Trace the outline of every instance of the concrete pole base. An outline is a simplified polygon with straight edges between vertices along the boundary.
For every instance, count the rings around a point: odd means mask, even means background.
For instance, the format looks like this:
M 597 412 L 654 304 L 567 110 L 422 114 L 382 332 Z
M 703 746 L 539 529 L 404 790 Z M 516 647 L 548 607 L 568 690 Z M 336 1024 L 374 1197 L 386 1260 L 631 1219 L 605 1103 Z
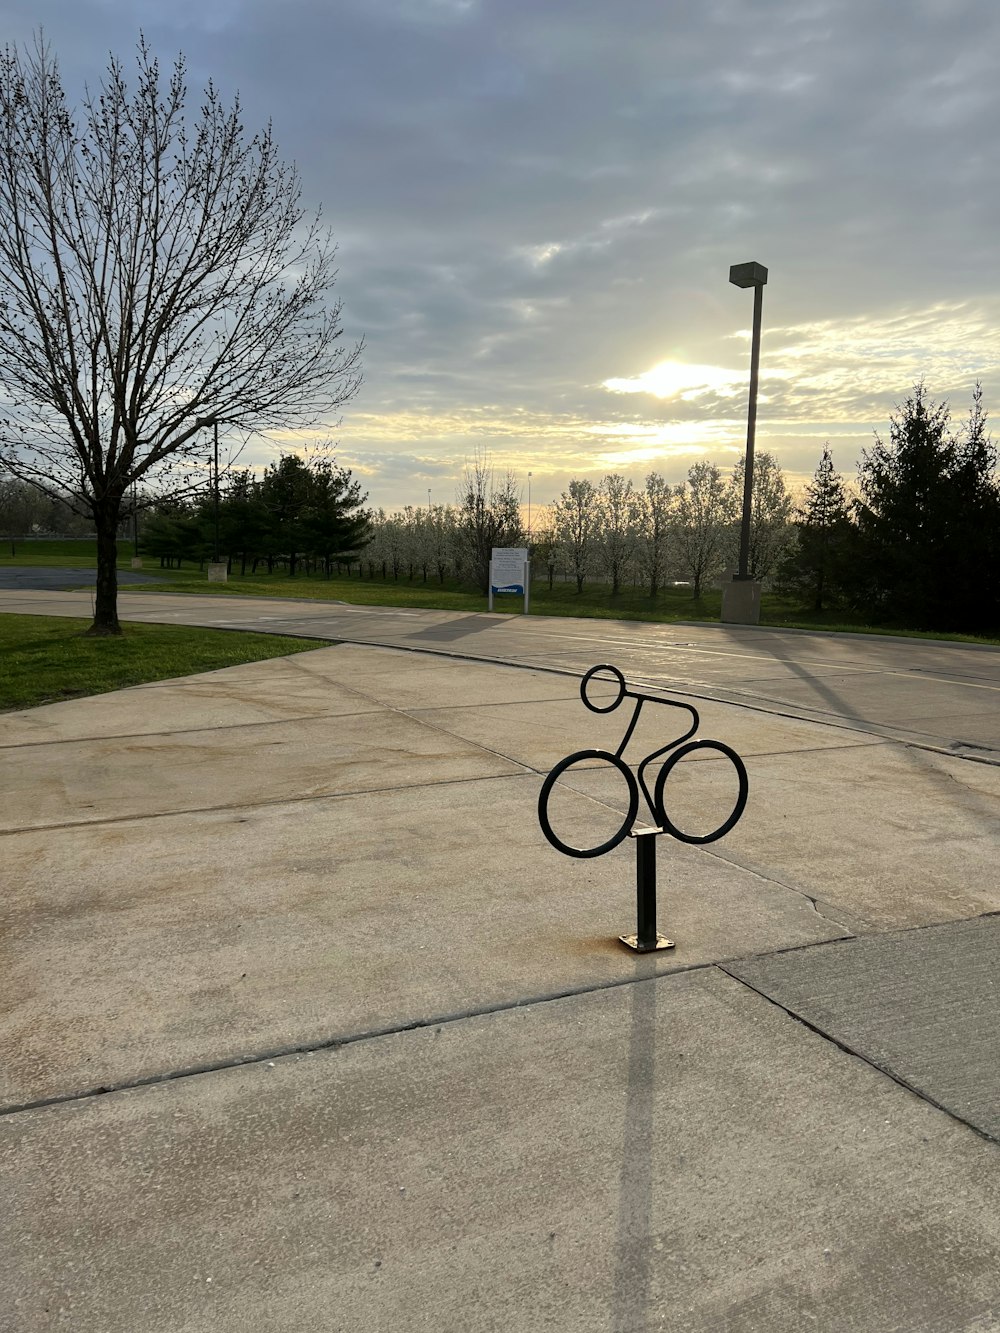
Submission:
M 213 563 L 208 564 L 208 582 L 226 583 L 228 580 L 228 570 L 226 562 Z
M 734 580 L 722 585 L 722 603 L 721 620 L 725 623 L 758 625 L 760 617 L 761 582 L 754 580 Z

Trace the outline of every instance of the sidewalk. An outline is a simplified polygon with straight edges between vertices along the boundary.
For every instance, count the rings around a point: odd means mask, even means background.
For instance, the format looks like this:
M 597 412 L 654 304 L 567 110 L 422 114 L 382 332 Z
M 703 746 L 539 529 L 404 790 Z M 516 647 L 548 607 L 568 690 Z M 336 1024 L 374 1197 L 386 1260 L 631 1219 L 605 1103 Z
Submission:
M 706 849 L 659 842 L 659 923 L 677 949 L 637 958 L 616 941 L 635 927 L 634 862 L 629 844 L 598 860 L 570 861 L 543 841 L 535 815 L 541 777 L 566 752 L 618 743 L 622 718 L 587 713 L 574 676 L 345 644 L 291 657 L 0 717 L 3 925 L 0 979 L 0 1251 L 7 1257 L 0 1330 L 343 1330 L 347 1333 L 489 1330 L 987 1330 L 1000 1327 L 1000 1040 L 997 1036 L 1000 879 L 995 872 L 1000 770 L 835 726 L 704 702 L 700 732 L 737 748 L 750 770 L 751 800 L 741 825 Z M 616 799 L 602 774 L 582 774 L 565 816 L 584 835 Z M 719 771 L 709 760 L 686 778 L 695 809 Z

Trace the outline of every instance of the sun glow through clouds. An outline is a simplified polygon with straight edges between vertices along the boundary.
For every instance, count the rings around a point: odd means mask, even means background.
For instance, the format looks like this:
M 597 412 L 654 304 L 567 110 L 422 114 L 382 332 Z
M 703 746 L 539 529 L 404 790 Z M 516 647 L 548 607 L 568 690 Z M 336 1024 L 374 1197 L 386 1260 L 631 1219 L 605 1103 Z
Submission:
M 709 393 L 721 396 L 729 396 L 746 392 L 747 370 L 736 371 L 713 365 L 697 365 L 667 360 L 637 376 L 625 378 L 611 378 L 603 382 L 603 387 L 613 393 L 647 393 L 661 399 L 679 398 L 683 401 L 689 401 Z

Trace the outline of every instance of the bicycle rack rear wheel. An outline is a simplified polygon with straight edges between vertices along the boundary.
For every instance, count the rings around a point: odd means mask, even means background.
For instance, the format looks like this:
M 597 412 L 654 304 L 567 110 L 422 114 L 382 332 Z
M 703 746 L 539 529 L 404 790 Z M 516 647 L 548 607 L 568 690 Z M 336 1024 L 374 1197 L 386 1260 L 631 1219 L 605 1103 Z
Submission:
M 638 813 L 639 797 L 638 785 L 634 776 L 623 760 L 611 752 L 600 750 L 583 750 L 567 756 L 556 765 L 547 776 L 540 791 L 538 805 L 538 815 L 541 828 L 548 841 L 559 851 L 569 856 L 580 858 L 597 857 L 615 848 L 628 836 Z M 552 828 L 548 818 L 548 800 L 556 781 L 573 765 L 588 760 L 602 760 L 614 766 L 625 778 L 629 792 L 629 804 L 628 811 L 619 829 L 610 839 L 592 848 L 575 848 L 562 841 Z
M 654 806 L 657 822 L 666 832 L 679 841 L 691 844 L 706 844 L 721 838 L 733 828 L 742 816 L 746 805 L 749 785 L 747 771 L 742 759 L 736 751 L 724 743 L 709 739 L 700 739 L 683 744 L 669 756 L 658 773 L 654 791 Z M 676 764 L 689 753 L 713 749 L 728 757 L 735 768 L 739 784 L 738 796 L 732 811 L 725 821 L 710 833 L 702 835 L 688 834 L 672 823 L 665 810 L 664 791 L 667 779 Z

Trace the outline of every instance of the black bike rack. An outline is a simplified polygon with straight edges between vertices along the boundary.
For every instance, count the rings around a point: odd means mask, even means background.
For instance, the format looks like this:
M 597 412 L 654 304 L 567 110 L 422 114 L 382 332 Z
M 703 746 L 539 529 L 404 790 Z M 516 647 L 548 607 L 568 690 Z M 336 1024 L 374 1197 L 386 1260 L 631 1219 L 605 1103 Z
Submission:
M 634 840 L 636 849 L 637 932 L 617 937 L 627 948 L 644 954 L 674 947 L 674 942 L 659 934 L 656 928 L 656 838 L 665 833 L 679 841 L 700 845 L 718 840 L 733 828 L 742 816 L 747 801 L 748 777 L 740 755 L 719 740 L 693 739 L 700 722 L 697 710 L 689 703 L 628 691 L 623 674 L 614 666 L 605 663 L 591 668 L 582 678 L 580 688 L 582 701 L 591 712 L 610 713 L 629 697 L 636 701 L 632 717 L 617 751 L 583 750 L 567 756 L 554 766 L 542 784 L 538 805 L 539 822 L 544 835 L 555 849 L 574 858 L 593 858 L 614 849 L 627 836 Z M 601 759 L 623 775 L 629 790 L 628 810 L 619 829 L 611 838 L 590 848 L 572 847 L 559 837 L 548 819 L 548 800 L 555 783 L 573 764 Z M 667 816 L 664 801 L 666 779 L 680 759 L 697 750 L 714 750 L 730 758 L 739 780 L 739 794 L 730 815 L 709 834 L 691 834 L 679 828 Z M 637 724 L 642 706 L 648 701 L 687 711 L 693 719 L 690 728 L 672 741 L 648 755 L 638 765 L 634 776 L 622 756 Z M 617 683 L 617 694 L 611 703 L 601 705 L 588 698 L 588 685 L 601 673 L 609 673 Z M 646 766 L 672 751 L 661 767 L 652 796 L 643 777 Z M 635 829 L 640 791 L 653 817 L 653 828 Z

